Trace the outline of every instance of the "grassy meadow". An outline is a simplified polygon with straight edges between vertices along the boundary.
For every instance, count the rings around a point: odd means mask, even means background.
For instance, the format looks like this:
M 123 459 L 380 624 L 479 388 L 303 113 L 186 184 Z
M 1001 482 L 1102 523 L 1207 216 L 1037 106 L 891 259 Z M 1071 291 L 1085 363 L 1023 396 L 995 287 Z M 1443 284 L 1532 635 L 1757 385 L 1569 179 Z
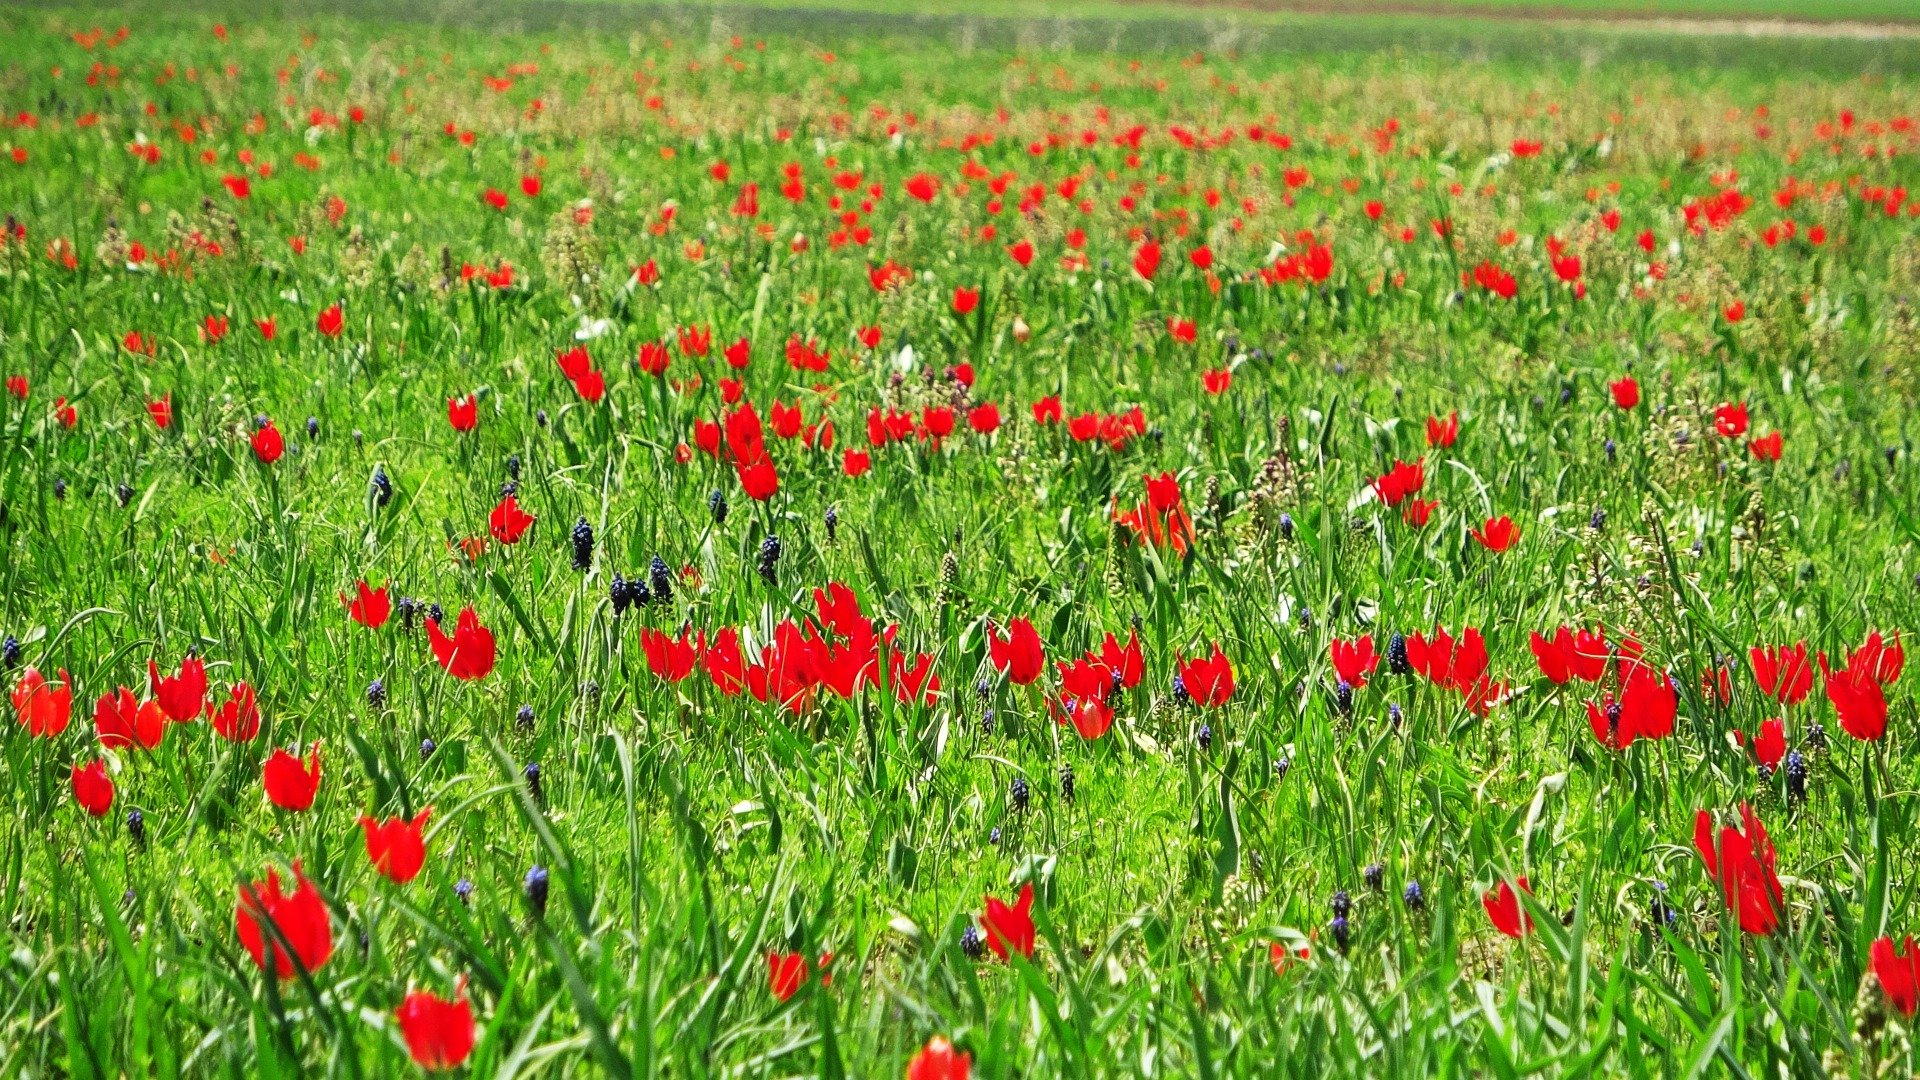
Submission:
M 0 745 L 0 1076 L 383 1076 L 446 1068 L 477 1076 L 1912 1076 L 1916 714 L 1900 634 L 1919 626 L 1920 42 L 1689 38 L 1472 21 L 1145 11 L 707 9 L 529 1 L 496 6 L 0 7 L 0 676 L 11 697 Z M 1878 20 L 1900 5 L 1831 0 L 1818 14 Z

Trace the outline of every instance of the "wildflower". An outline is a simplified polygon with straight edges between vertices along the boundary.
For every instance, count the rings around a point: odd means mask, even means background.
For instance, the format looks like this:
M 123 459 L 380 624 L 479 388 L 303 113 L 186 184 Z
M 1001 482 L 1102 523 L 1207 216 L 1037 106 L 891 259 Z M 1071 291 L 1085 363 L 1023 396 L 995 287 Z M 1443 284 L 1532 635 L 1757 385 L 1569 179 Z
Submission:
M 462 996 L 454 1000 L 444 1000 L 426 991 L 416 990 L 408 994 L 396 1011 L 396 1018 L 414 1061 L 424 1069 L 439 1071 L 458 1068 L 469 1056 L 475 1044 L 475 1027 L 470 1003 Z
M 767 955 L 769 974 L 768 979 L 770 991 L 777 1001 L 784 1003 L 792 998 L 806 982 L 810 973 L 809 964 L 805 956 L 799 952 L 785 953 L 769 951 Z
M 284 439 L 270 419 L 255 430 L 250 440 L 251 449 L 255 456 L 261 463 L 270 465 L 280 460 L 285 448 Z
M 548 900 L 550 876 L 548 870 L 543 866 L 536 864 L 529 869 L 523 880 L 523 892 L 535 917 L 539 918 L 544 916 Z
M 1869 950 L 1870 968 L 1893 1006 L 1903 1016 L 1912 1018 L 1920 1004 L 1920 950 L 1916 950 L 1915 941 L 1911 936 L 1905 937 L 1898 948 L 1890 936 L 1883 936 L 1872 943 Z
M 538 518 L 521 510 L 515 494 L 510 493 L 501 500 L 489 514 L 489 534 L 499 543 L 510 546 L 518 543 Z
M 1388 472 L 1373 481 L 1373 489 L 1382 502 L 1391 507 L 1397 507 L 1410 497 L 1418 493 L 1424 485 L 1424 459 L 1417 459 L 1412 463 L 1396 460 Z
M 58 672 L 59 680 L 57 685 L 48 681 L 38 669 L 29 667 L 15 685 L 10 697 L 17 716 L 31 736 L 51 738 L 65 731 L 71 719 L 72 688 L 68 674 L 64 668 Z
M 1779 718 L 1770 718 L 1762 723 L 1760 732 L 1752 741 L 1752 749 L 1759 765 L 1770 771 L 1779 767 L 1787 752 L 1783 721 Z
M 210 724 L 217 734 L 232 742 L 250 741 L 258 735 L 262 723 L 254 689 L 247 682 L 238 682 L 230 686 L 228 700 L 216 710 L 211 702 L 206 708 Z
M 1488 518 L 1479 529 L 1470 530 L 1472 536 L 1491 552 L 1502 553 L 1510 549 L 1518 540 L 1519 530 L 1510 516 L 1503 515 L 1498 518 Z
M 176 675 L 163 677 L 153 661 L 149 661 L 150 692 L 168 718 L 176 722 L 189 722 L 200 714 L 204 705 L 207 686 L 206 668 L 203 660 L 195 655 L 190 654 L 184 658 Z
M 164 736 L 166 717 L 158 703 L 151 701 L 136 703 L 131 691 L 119 686 L 114 693 L 103 695 L 97 700 L 94 715 L 97 735 L 102 746 L 111 748 L 132 746 L 136 743 L 149 750 L 157 748 Z
M 263 785 L 270 801 L 279 808 L 294 812 L 304 812 L 312 806 L 321 780 L 321 763 L 319 742 L 311 745 L 308 761 L 304 763 L 295 755 L 277 748 L 264 764 L 262 773 Z
M 1806 645 L 1802 642 L 1789 646 L 1754 646 L 1749 652 L 1756 680 L 1764 694 L 1786 705 L 1796 705 L 1805 698 L 1812 686 L 1813 669 L 1808 661 Z
M 481 624 L 473 606 L 467 605 L 459 614 L 454 635 L 450 638 L 442 631 L 439 618 L 428 618 L 426 627 L 430 645 L 437 661 L 451 676 L 462 680 L 482 679 L 492 671 L 495 660 L 495 641 L 492 632 Z
M 115 788 L 106 770 L 104 762 L 96 759 L 83 767 L 77 764 L 70 766 L 70 784 L 76 803 L 92 817 L 101 818 L 109 814 L 115 795 Z
M 364 832 L 367 853 L 376 870 L 397 884 L 407 884 L 416 877 L 424 863 L 425 853 L 422 829 L 432 811 L 428 807 L 409 820 L 397 817 L 379 821 L 367 815 L 361 815 L 358 821 Z
M 377 590 L 370 588 L 365 579 L 359 579 L 355 585 L 356 596 L 349 598 L 342 593 L 341 599 L 346 605 L 350 620 L 371 629 L 378 629 L 388 621 L 392 607 L 390 599 L 389 586 L 385 584 Z
M 272 972 L 280 979 L 292 978 L 297 972 L 313 972 L 325 964 L 332 954 L 333 942 L 329 915 L 324 901 L 296 863 L 293 868 L 296 886 L 292 893 L 283 893 L 277 869 L 268 869 L 266 880 L 241 886 L 235 915 L 237 935 L 261 970 Z
M 1044 645 L 1031 622 L 1023 616 L 1009 620 L 1007 636 L 1003 639 L 995 629 L 989 629 L 989 651 L 991 660 L 998 669 L 1007 673 L 1010 681 L 1015 685 L 1028 685 L 1038 679 L 1045 666 Z
M 988 946 L 1000 960 L 1008 960 L 1010 953 L 1016 952 L 1024 958 L 1031 958 L 1035 945 L 1035 926 L 1031 914 L 1034 896 L 1033 884 L 1029 882 L 1022 886 L 1015 904 L 1011 906 L 992 896 L 985 897 L 986 912 L 979 921 L 986 934 Z
M 1703 809 L 1696 813 L 1694 841 L 1709 874 L 1717 882 L 1728 911 L 1737 917 L 1743 932 L 1768 936 L 1780 927 L 1785 912 L 1783 891 L 1775 869 L 1775 851 L 1763 826 L 1750 807 L 1744 804 L 1740 807 L 1741 827 L 1723 826 L 1716 835 L 1712 815 Z
M 1459 429 L 1459 419 L 1457 411 L 1452 411 L 1444 421 L 1435 416 L 1429 416 L 1426 423 L 1426 440 L 1430 448 L 1448 448 L 1453 446 L 1457 440 Z
M 1482 903 L 1495 928 L 1503 935 L 1513 938 L 1523 938 L 1532 932 L 1533 924 L 1531 916 L 1524 911 L 1513 885 L 1518 884 L 1519 890 L 1532 895 L 1528 879 L 1523 876 L 1515 879 L 1513 884 L 1503 879 L 1496 887 L 1483 894 Z
M 1622 410 L 1632 410 L 1639 404 L 1641 395 L 1638 382 L 1632 376 L 1626 376 L 1609 384 L 1610 394 L 1616 407 Z
M 463 398 L 448 398 L 447 413 L 450 426 L 457 432 L 470 432 L 477 426 L 477 397 L 470 393 Z
M 1375 654 L 1371 635 L 1363 635 L 1352 641 L 1334 639 L 1330 644 L 1330 658 L 1339 679 L 1353 688 L 1358 689 L 1366 686 L 1368 677 L 1376 668 L 1380 658 Z
M 1877 741 L 1886 734 L 1887 706 L 1885 695 L 1873 669 L 1866 667 L 1844 667 L 1836 671 L 1829 671 L 1825 654 L 1820 654 L 1819 661 L 1826 696 L 1833 705 L 1842 727 L 1850 736 L 1863 741 Z
M 970 1080 L 971 1053 L 956 1050 L 946 1038 L 934 1035 L 909 1063 L 906 1074 L 906 1080 Z
M 1178 661 L 1179 678 L 1188 695 L 1197 703 L 1209 707 L 1224 706 L 1231 698 L 1236 686 L 1231 666 L 1218 644 L 1213 643 L 1209 657 L 1187 660 L 1183 658 Z

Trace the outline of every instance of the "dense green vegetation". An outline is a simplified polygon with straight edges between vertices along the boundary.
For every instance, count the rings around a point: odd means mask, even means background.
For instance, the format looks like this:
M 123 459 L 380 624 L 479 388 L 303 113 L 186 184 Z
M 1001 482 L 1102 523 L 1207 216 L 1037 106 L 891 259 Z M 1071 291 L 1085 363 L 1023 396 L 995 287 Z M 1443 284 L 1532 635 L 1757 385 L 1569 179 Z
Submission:
M 680 10 L 619 21 L 530 4 L 502 25 L 47 8 L 0 11 L 0 214 L 1 632 L 14 713 L 0 741 L 3 1071 L 15 1075 L 390 1075 L 413 1069 L 403 1029 L 464 1030 L 409 992 L 471 1007 L 473 1074 L 898 1075 L 931 1036 L 951 1038 L 981 1075 L 1886 1075 L 1913 1070 L 1909 995 L 1872 943 L 1913 930 L 1913 697 L 1887 649 L 1920 620 L 1912 419 L 1920 346 L 1913 56 L 1901 43 L 1726 43 L 1520 31 L 1491 48 L 1359 20 L 1334 47 L 1086 23 L 907 32 L 819 15 L 736 25 Z M 1750 857 L 1710 829 L 1711 874 L 1695 841 L 1699 810 L 1730 826 L 1747 803 L 1779 851 Z M 1030 885 L 1036 944 L 1021 958 L 1015 901 Z M 253 919 L 270 870 L 297 899 Z M 1556 651 L 1558 628 L 1602 629 L 1604 643 Z

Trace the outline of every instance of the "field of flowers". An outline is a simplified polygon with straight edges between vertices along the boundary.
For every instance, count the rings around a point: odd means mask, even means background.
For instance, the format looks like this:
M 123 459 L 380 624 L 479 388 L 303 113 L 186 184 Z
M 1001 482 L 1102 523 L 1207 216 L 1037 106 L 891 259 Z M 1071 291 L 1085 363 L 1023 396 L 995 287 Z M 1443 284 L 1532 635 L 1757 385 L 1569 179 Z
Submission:
M 646 21 L 550 31 L 53 7 L 0 10 L 0 578 L 0 793 L 0 1075 L 565 1076 L 1911 1076 L 1919 982 L 1914 701 L 1902 633 L 1919 625 L 1920 79 L 1897 63 L 1848 69 L 1337 52 L 1039 49 Z

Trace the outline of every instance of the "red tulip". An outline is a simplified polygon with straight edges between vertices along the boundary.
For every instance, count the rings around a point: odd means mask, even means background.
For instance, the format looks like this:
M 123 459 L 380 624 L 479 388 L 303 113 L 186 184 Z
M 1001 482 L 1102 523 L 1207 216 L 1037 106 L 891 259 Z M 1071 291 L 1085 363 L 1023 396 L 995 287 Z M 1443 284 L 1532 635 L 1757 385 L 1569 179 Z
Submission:
M 1000 960 L 1006 960 L 1013 951 L 1025 958 L 1031 958 L 1035 945 L 1035 926 L 1031 914 L 1034 896 L 1033 884 L 1029 882 L 1023 885 L 1015 904 L 1011 906 L 992 896 L 985 897 L 986 912 L 979 921 L 986 934 L 988 946 Z
M 31 736 L 52 738 L 65 731 L 71 719 L 72 690 L 68 673 L 63 669 L 59 671 L 59 684 L 50 683 L 36 668 L 28 667 L 16 684 L 11 695 L 13 705 L 20 722 L 25 725 Z
M 1601 702 L 1587 701 L 1587 709 L 1590 726 L 1595 736 L 1603 745 L 1615 750 L 1623 750 L 1637 739 L 1662 739 L 1672 734 L 1678 703 L 1677 692 L 1670 678 L 1637 661 L 1622 663 L 1619 696 L 1608 693 Z
M 469 394 L 462 398 L 449 398 L 447 405 L 448 421 L 456 432 L 469 432 L 477 426 L 477 399 L 475 395 Z
M 276 748 L 263 765 L 263 785 L 270 801 L 279 808 L 294 812 L 304 812 L 311 807 L 316 796 L 322 774 L 319 742 L 314 742 L 311 747 L 307 763 L 283 749 Z
M 481 624 L 472 605 L 467 605 L 459 614 L 454 635 L 450 638 L 441 630 L 438 620 L 428 619 L 426 625 L 430 646 L 438 662 L 450 675 L 461 680 L 476 680 L 486 677 L 494 667 L 496 653 L 494 636 L 490 630 Z
M 1353 641 L 1334 639 L 1330 644 L 1330 658 L 1339 679 L 1355 689 L 1360 689 L 1367 685 L 1368 677 L 1376 668 L 1378 661 L 1371 635 L 1364 635 Z
M 1632 410 L 1640 403 L 1640 389 L 1637 381 L 1630 375 L 1608 384 L 1614 405 L 1623 410 Z
M 770 951 L 766 954 L 769 968 L 769 989 L 773 996 L 782 1003 L 791 999 L 806 982 L 809 974 L 809 963 L 802 953 L 782 953 Z
M 931 202 L 939 190 L 939 180 L 923 172 L 914 175 L 904 182 L 904 188 L 909 195 L 922 202 Z
M 150 692 L 168 718 L 176 722 L 188 722 L 199 716 L 205 705 L 207 682 L 205 662 L 198 656 L 190 654 L 182 660 L 177 676 L 162 677 L 155 663 L 149 660 Z
M 1892 644 L 1888 645 L 1880 632 L 1876 630 L 1870 633 L 1863 645 L 1849 654 L 1847 668 L 1869 672 L 1874 680 L 1883 686 L 1898 680 L 1904 665 L 1904 651 L 1899 635 L 1895 634 Z
M 952 309 L 956 315 L 964 316 L 973 312 L 978 305 L 980 297 L 980 290 L 976 287 L 959 286 L 954 289 L 952 299 Z
M 1159 268 L 1162 258 L 1160 245 L 1150 239 L 1144 242 L 1136 249 L 1132 262 L 1134 270 L 1143 279 L 1151 281 Z
M 1510 549 L 1519 539 L 1519 529 L 1509 516 L 1503 515 L 1498 518 L 1488 518 L 1480 529 L 1470 530 L 1472 536 L 1486 548 L 1496 553 L 1502 553 Z
M 1753 741 L 1752 747 L 1758 763 L 1770 770 L 1778 768 L 1786 753 L 1786 744 L 1783 721 L 1779 718 L 1771 718 L 1763 722 L 1760 733 Z
M 971 1053 L 956 1050 L 948 1040 L 940 1036 L 933 1036 L 909 1063 L 906 1074 L 906 1080 L 970 1080 Z
M 432 811 L 430 807 L 421 811 L 411 820 L 395 817 L 380 821 L 363 814 L 358 820 L 364 832 L 367 853 L 376 870 L 397 884 L 407 884 L 415 878 L 424 864 L 425 853 L 422 829 Z
M 1008 247 L 1007 251 L 1010 257 L 1022 268 L 1029 267 L 1035 255 L 1034 245 L 1029 240 L 1023 239 Z
M 695 668 L 705 645 L 705 635 L 703 631 L 696 637 L 691 629 L 683 627 L 677 639 L 651 627 L 641 631 L 641 642 L 649 669 L 655 677 L 671 682 L 678 682 L 690 675 Z
M 1417 459 L 1412 463 L 1396 460 L 1389 472 L 1373 481 L 1373 490 L 1387 506 L 1398 506 L 1408 498 L 1418 493 L 1424 485 L 1424 459 Z
M 1737 916 L 1743 932 L 1768 936 L 1780 927 L 1785 910 L 1784 894 L 1775 869 L 1775 851 L 1763 826 L 1748 804 L 1740 805 L 1742 828 L 1722 827 L 1716 836 L 1712 816 L 1704 809 L 1697 811 L 1694 841 L 1708 872 L 1717 882 L 1728 910 Z
M 771 462 L 763 460 L 745 464 L 736 464 L 736 472 L 743 491 L 754 501 L 766 501 L 778 492 L 779 483 L 778 474 Z
M 868 452 L 849 449 L 843 452 L 843 470 L 846 476 L 853 478 L 858 477 L 866 473 L 871 468 L 871 458 Z
M 1001 417 L 997 406 L 991 402 L 984 402 L 970 409 L 967 416 L 969 427 L 978 434 L 987 435 L 993 434 L 1001 424 Z
M 114 693 L 103 695 L 96 701 L 95 716 L 96 733 L 102 746 L 113 748 L 137 744 L 149 750 L 157 748 L 165 734 L 166 716 L 157 702 L 151 701 L 137 703 L 130 690 L 120 686 Z
M 257 459 L 264 464 L 272 464 L 278 461 L 284 453 L 285 446 L 283 437 L 272 422 L 269 421 L 254 432 L 250 441 L 252 451 Z
M 316 321 L 316 328 L 321 335 L 329 337 L 337 337 L 343 332 L 344 322 L 341 305 L 336 303 L 319 312 Z
M 158 429 L 165 430 L 171 426 L 173 417 L 170 392 L 147 402 L 147 409 L 153 422 Z
M 106 770 L 104 762 L 96 760 L 83 767 L 77 764 L 70 766 L 70 783 L 75 800 L 91 817 L 100 818 L 109 814 L 115 795 L 115 788 Z
M 1429 416 L 1426 423 L 1426 435 L 1427 443 L 1430 448 L 1451 448 L 1457 440 L 1459 429 L 1459 419 L 1457 411 L 1452 411 L 1444 421 L 1435 416 Z
M 503 498 L 489 514 L 489 533 L 497 541 L 504 545 L 512 545 L 518 543 L 525 533 L 537 520 L 536 516 L 522 511 L 517 501 L 517 494 L 510 493 Z
M 1296 950 L 1291 950 L 1281 942 L 1276 941 L 1269 944 L 1269 962 L 1277 977 L 1283 975 L 1294 966 L 1296 960 L 1308 960 L 1311 956 L 1310 946 L 1302 945 Z
M 1191 699 L 1198 704 L 1209 707 L 1219 707 L 1228 703 L 1236 687 L 1231 666 L 1218 644 L 1213 643 L 1209 657 L 1192 660 L 1179 659 L 1177 666 L 1182 685 Z
M 1743 402 L 1735 404 L 1723 404 L 1715 409 L 1715 428 L 1718 434 L 1724 437 L 1736 437 L 1745 433 L 1749 422 L 1747 405 Z
M 1872 669 L 1848 667 L 1829 672 L 1825 655 L 1821 653 L 1819 660 L 1826 695 L 1834 707 L 1842 728 L 1851 736 L 1862 741 L 1877 741 L 1885 735 L 1887 722 L 1887 705 L 1884 692 Z
M 350 619 L 370 629 L 378 629 L 388 621 L 391 611 L 389 587 L 385 583 L 379 590 L 371 589 L 365 579 L 359 579 L 355 584 L 356 595 L 352 598 L 341 595 L 342 601 L 346 604 Z
M 636 357 L 636 363 L 642 373 L 654 376 L 663 376 L 671 362 L 671 356 L 666 346 L 658 341 L 641 342 Z
M 277 869 L 268 868 L 266 880 L 241 886 L 235 915 L 237 935 L 262 971 L 271 970 L 280 980 L 294 977 L 298 971 L 313 972 L 325 964 L 332 954 L 333 944 L 329 913 L 323 900 L 295 863 L 293 870 L 297 886 L 291 894 L 283 894 Z
M 1457 640 L 1443 628 L 1437 627 L 1431 637 L 1417 633 L 1408 635 L 1406 641 L 1409 662 L 1414 669 L 1436 684 L 1466 695 L 1474 693 L 1485 683 L 1489 657 L 1482 633 L 1475 627 L 1465 627 Z
M 1503 935 L 1514 938 L 1523 938 L 1532 932 L 1533 922 L 1530 915 L 1524 910 L 1512 885 L 1503 878 L 1496 887 L 1482 895 L 1483 905 L 1495 928 Z M 1519 889 L 1531 895 L 1529 880 L 1525 876 L 1514 879 Z
M 475 1027 L 470 1003 L 463 996 L 454 1000 L 443 1000 L 428 992 L 416 990 L 406 996 L 395 1013 L 411 1055 L 417 1064 L 428 1070 L 450 1070 L 459 1067 L 471 1053 L 475 1042 Z
M 1608 659 L 1612 655 L 1603 628 L 1571 630 L 1562 625 L 1550 639 L 1535 631 L 1531 637 L 1530 645 L 1542 674 L 1556 684 L 1562 684 L 1575 677 L 1587 682 L 1597 682 L 1603 677 Z M 1628 637 L 1619 643 L 1619 652 L 1622 660 L 1637 659 L 1641 650 L 1637 642 Z
M 1763 693 L 1785 705 L 1795 705 L 1802 701 L 1811 689 L 1813 670 L 1808 661 L 1806 646 L 1803 641 L 1790 646 L 1754 646 L 1749 652 L 1756 679 Z
M 1747 448 L 1756 460 L 1775 462 L 1780 460 L 1783 449 L 1783 438 L 1780 432 L 1775 431 L 1750 441 Z
M 1039 678 L 1045 666 L 1044 646 L 1032 623 L 1024 617 L 1016 617 L 1009 620 L 1007 638 L 1001 638 L 997 629 L 989 628 L 989 656 L 996 668 L 1007 673 L 1010 682 L 1016 685 L 1029 685 Z
M 210 702 L 206 708 L 210 724 L 216 733 L 230 741 L 237 742 L 250 741 L 258 735 L 261 725 L 261 718 L 253 688 L 246 681 L 231 685 L 227 702 L 217 709 Z
M 1114 710 L 1098 695 L 1089 694 L 1085 696 L 1063 699 L 1060 705 L 1052 707 L 1057 721 L 1064 725 L 1070 723 L 1081 738 L 1091 741 L 1102 737 L 1110 728 L 1115 715 Z
M 1916 950 L 1914 939 L 1910 936 L 1905 937 L 1898 950 L 1890 937 L 1884 936 L 1872 943 L 1869 952 L 1871 970 L 1894 1007 L 1902 1016 L 1912 1017 L 1920 1003 L 1920 950 Z

